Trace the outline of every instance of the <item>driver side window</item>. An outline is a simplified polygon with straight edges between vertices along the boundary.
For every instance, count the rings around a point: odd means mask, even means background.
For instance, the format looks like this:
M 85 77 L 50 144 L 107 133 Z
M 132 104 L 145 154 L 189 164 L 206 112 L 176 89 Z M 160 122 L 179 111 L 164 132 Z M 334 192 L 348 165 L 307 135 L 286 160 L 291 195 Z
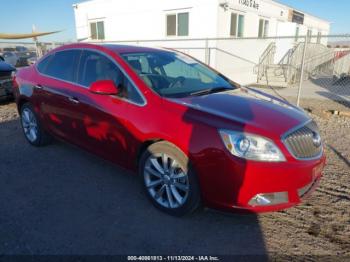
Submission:
M 122 82 L 123 77 L 122 73 L 116 65 L 110 60 L 106 57 L 98 53 L 91 51 L 84 51 L 81 58 L 80 62 L 78 79 L 78 83 L 83 86 L 88 87 L 93 83 L 99 80 L 113 80 L 118 87 Z
M 83 51 L 83 53 L 80 61 L 78 77 L 78 83 L 83 86 L 88 88 L 91 84 L 97 81 L 102 80 L 112 80 L 121 90 L 118 96 L 126 99 L 138 104 L 142 104 L 144 103 L 143 99 L 134 86 L 118 67 L 114 62 L 105 56 L 96 52 L 92 51 Z

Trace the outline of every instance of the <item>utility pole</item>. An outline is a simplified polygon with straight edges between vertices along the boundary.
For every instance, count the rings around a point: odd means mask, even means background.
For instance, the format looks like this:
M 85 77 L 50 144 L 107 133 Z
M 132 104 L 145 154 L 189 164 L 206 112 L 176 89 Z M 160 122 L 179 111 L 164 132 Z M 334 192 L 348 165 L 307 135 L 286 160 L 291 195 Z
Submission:
M 297 98 L 297 105 L 299 108 L 300 104 L 300 101 L 302 86 L 303 85 L 304 73 L 305 62 L 307 47 L 308 42 L 309 38 L 309 37 L 307 34 L 305 37 L 305 41 L 304 46 L 302 59 L 301 64 L 301 70 L 299 86 Z

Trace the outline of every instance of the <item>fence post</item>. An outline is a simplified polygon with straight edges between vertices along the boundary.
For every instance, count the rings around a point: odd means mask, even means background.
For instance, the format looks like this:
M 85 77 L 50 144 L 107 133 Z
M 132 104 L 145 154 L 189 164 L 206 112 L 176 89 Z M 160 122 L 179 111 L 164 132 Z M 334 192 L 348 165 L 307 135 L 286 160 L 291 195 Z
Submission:
M 300 101 L 301 91 L 303 83 L 304 74 L 305 60 L 307 48 L 308 41 L 308 37 L 306 34 L 305 39 L 303 53 L 301 64 L 301 70 L 299 86 L 297 97 L 297 106 L 300 106 Z
M 211 61 L 211 48 L 208 48 L 208 64 L 210 67 Z
M 209 49 L 209 41 L 207 38 L 205 41 L 205 62 L 208 66 L 209 64 L 209 51 L 208 53 Z
M 37 40 L 35 42 L 37 56 L 38 58 L 42 57 L 43 54 L 41 46 Z

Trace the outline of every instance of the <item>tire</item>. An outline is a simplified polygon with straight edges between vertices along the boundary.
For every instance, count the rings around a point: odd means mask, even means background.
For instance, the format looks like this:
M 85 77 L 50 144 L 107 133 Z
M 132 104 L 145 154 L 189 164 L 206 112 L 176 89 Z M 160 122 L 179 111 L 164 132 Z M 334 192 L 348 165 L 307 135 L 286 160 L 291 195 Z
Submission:
M 155 207 L 168 214 L 175 216 L 182 216 L 195 212 L 201 205 L 201 201 L 199 185 L 197 178 L 187 156 L 172 144 L 165 142 L 159 142 L 149 146 L 142 156 L 139 163 L 139 172 L 143 185 L 145 191 L 148 197 Z
M 28 142 L 32 145 L 38 147 L 44 146 L 50 144 L 52 141 L 52 137 L 43 129 L 38 116 L 34 110 L 33 106 L 29 103 L 25 103 L 20 109 L 20 117 L 22 129 L 25 137 Z

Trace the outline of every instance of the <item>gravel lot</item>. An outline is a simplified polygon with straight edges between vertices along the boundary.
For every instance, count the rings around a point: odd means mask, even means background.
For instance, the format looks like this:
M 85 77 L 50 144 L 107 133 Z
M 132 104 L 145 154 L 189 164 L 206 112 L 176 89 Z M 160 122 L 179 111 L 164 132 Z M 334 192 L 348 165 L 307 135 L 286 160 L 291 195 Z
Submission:
M 33 148 L 26 143 L 21 131 L 14 103 L 0 104 L 0 254 L 170 254 L 263 254 L 269 256 L 273 254 L 292 255 L 350 255 L 350 118 L 324 115 L 318 108 L 320 103 L 309 101 L 314 113 L 313 116 L 319 124 L 327 146 L 328 163 L 320 187 L 304 204 L 286 211 L 259 215 L 245 215 L 229 214 L 208 210 L 183 218 L 170 217 L 154 209 L 143 194 L 137 176 L 72 146 L 59 142 L 41 149 Z

